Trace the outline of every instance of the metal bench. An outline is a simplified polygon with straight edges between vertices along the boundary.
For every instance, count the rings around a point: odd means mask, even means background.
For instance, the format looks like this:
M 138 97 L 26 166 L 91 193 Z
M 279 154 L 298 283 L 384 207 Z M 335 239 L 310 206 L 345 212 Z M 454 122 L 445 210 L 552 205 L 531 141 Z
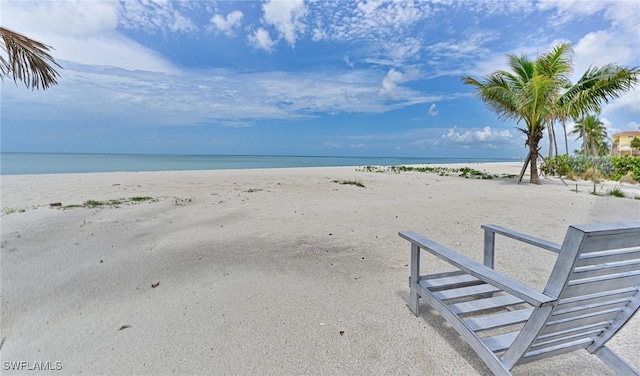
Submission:
M 635 369 L 605 345 L 631 318 L 640 308 L 640 221 L 628 221 L 570 226 L 561 245 L 494 225 L 484 225 L 484 265 L 476 262 L 414 232 L 399 232 L 400 236 L 411 243 L 410 309 L 418 317 L 418 299 L 422 298 L 451 324 L 496 375 L 509 375 L 513 366 L 582 349 L 596 355 L 619 375 L 640 375 Z M 540 292 L 494 270 L 494 251 L 496 233 L 559 254 L 544 291 Z M 451 264 L 457 270 L 429 275 L 420 275 L 421 249 Z

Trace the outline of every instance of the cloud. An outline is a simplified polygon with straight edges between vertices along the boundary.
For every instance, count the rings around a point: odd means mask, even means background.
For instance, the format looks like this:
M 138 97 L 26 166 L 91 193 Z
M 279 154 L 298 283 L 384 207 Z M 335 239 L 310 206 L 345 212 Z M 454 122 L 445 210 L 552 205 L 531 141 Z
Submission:
M 355 66 L 354 62 L 350 60 L 348 56 L 344 57 L 344 61 L 349 67 L 353 68 Z
M 228 35 L 233 35 L 235 30 L 241 26 L 242 21 L 244 14 L 240 11 L 237 10 L 230 13 L 225 16 L 218 14 L 214 15 L 210 20 L 210 24 L 209 28 L 218 30 Z
M 631 63 L 638 57 L 637 51 L 640 47 L 640 43 L 630 43 L 625 39 L 621 39 L 618 33 L 602 30 L 586 34 L 575 46 L 574 49 L 576 55 L 575 70 L 577 74 L 582 74 L 590 66 L 602 66 L 609 63 L 614 63 L 623 65 Z
M 80 1 L 72 2 L 20 2 L 2 1 L 2 22 L 3 26 L 22 33 L 33 34 L 40 36 L 50 36 L 54 35 L 72 38 L 84 38 L 98 36 L 107 31 L 117 29 L 119 18 L 119 8 L 117 3 L 109 2 L 84 2 Z
M 483 129 L 477 130 L 468 130 L 460 132 L 458 127 L 454 126 L 453 128 L 449 129 L 447 133 L 442 135 L 441 138 L 446 141 L 452 141 L 450 142 L 465 144 L 481 142 L 491 142 L 498 141 L 505 142 L 511 141 L 514 137 L 513 132 L 509 130 L 496 130 L 486 125 Z
M 303 0 L 290 0 L 286 1 L 270 0 L 263 4 L 263 18 L 264 22 L 275 27 L 278 32 L 280 37 L 282 37 L 288 42 L 290 46 L 294 46 L 299 33 L 304 33 L 306 25 L 303 21 L 308 12 Z
M 120 67 L 124 69 L 160 72 L 175 72 L 173 65 L 158 53 L 124 36 L 117 29 L 122 14 L 116 3 L 79 1 L 75 2 L 2 2 L 3 25 L 28 35 L 34 39 L 44 41 L 55 48 L 53 56 L 65 66 L 64 61 L 89 65 Z
M 640 88 L 636 87 L 636 89 L 623 93 L 620 97 L 609 102 L 604 108 L 602 112 L 604 114 L 610 114 L 621 111 L 632 115 L 639 116 L 640 114 Z
M 417 71 L 413 70 L 407 73 L 403 73 L 395 69 L 390 69 L 387 74 L 382 81 L 382 86 L 379 91 L 378 95 L 391 99 L 396 99 L 399 97 L 398 88 L 398 84 L 399 84 L 415 79 L 419 74 Z
M 271 39 L 269 32 L 263 28 L 259 28 L 252 34 L 248 36 L 248 40 L 249 44 L 255 48 L 264 50 L 269 52 L 273 51 L 274 45 L 275 45 L 275 41 Z
M 169 32 L 176 33 L 180 32 L 185 33 L 193 32 L 198 29 L 191 20 L 181 12 L 178 8 L 182 6 L 184 2 L 157 1 L 139 0 L 128 0 L 120 3 L 119 24 L 124 27 L 129 29 L 142 30 L 148 33 L 163 32 Z
M 439 112 L 436 107 L 436 104 L 434 103 L 429 107 L 428 113 L 432 116 L 436 116 L 440 113 Z

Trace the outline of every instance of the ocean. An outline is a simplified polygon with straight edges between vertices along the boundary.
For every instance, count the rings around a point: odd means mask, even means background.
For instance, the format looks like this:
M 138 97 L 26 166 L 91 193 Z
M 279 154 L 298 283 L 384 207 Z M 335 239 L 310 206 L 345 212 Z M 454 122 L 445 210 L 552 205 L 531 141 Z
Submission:
M 0 156 L 0 175 L 49 174 L 136 171 L 214 170 L 225 169 L 287 168 L 296 167 L 366 166 L 384 166 L 447 163 L 500 162 L 513 161 L 513 159 L 495 159 L 411 157 L 346 157 L 324 156 L 282 156 L 260 155 L 196 155 L 110 154 L 35 153 L 16 153 L 2 152 Z

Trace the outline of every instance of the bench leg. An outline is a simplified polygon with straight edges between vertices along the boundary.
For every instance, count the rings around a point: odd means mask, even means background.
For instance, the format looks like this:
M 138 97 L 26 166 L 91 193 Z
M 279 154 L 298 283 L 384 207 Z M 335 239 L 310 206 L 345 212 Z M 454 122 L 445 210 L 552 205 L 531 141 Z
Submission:
M 413 243 L 411 246 L 411 265 L 410 288 L 410 308 L 414 315 L 419 316 L 419 297 L 417 289 L 418 285 L 419 277 L 420 251 L 419 247 Z
M 598 350 L 594 353 L 613 370 L 619 375 L 640 375 L 637 370 L 636 370 L 607 346 L 603 346 Z

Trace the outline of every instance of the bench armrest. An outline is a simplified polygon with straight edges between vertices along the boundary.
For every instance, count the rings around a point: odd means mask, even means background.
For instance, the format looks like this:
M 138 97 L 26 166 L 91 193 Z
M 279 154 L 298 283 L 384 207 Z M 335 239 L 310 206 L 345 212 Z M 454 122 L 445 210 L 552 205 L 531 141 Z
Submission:
M 399 233 L 399 236 L 407 240 L 420 249 L 424 249 L 439 258 L 485 282 L 497 287 L 509 293 L 522 299 L 532 305 L 538 307 L 549 305 L 554 302 L 556 298 L 548 296 L 518 281 L 503 275 L 488 267 L 474 261 L 423 236 L 413 232 L 407 231 Z
M 557 253 L 559 253 L 561 248 L 560 244 L 535 237 L 499 226 L 495 225 L 482 225 L 481 228 L 490 233 L 499 234 L 537 247 Z

